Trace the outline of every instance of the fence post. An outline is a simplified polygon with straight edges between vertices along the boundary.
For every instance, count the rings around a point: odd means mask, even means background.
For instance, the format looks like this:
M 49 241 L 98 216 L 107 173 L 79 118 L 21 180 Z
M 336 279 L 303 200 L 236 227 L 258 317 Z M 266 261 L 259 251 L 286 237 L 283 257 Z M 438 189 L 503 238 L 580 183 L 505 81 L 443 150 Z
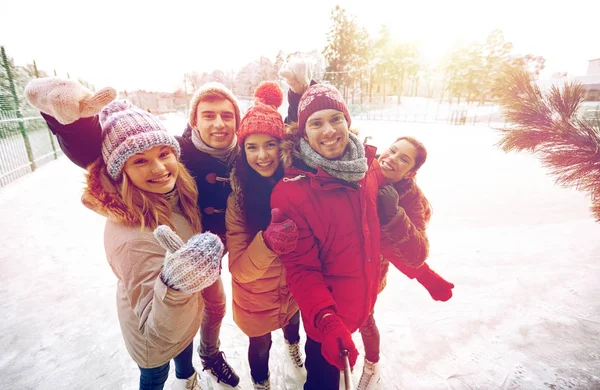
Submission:
M 2 60 L 7 74 L 12 95 L 14 100 L 19 129 L 23 138 L 28 158 L 30 165 L 31 171 L 35 171 L 36 167 L 29 139 L 26 133 L 19 106 L 19 103 L 15 88 L 13 79 L 9 64 L 7 58 L 4 47 L 2 45 L 0 48 Z
M 52 149 L 53 151 L 54 158 L 55 160 L 58 158 L 54 141 L 54 137 L 49 127 L 48 128 L 48 132 Z M 33 62 L 34 74 L 36 78 L 39 78 L 39 74 L 35 60 L 33 60 Z

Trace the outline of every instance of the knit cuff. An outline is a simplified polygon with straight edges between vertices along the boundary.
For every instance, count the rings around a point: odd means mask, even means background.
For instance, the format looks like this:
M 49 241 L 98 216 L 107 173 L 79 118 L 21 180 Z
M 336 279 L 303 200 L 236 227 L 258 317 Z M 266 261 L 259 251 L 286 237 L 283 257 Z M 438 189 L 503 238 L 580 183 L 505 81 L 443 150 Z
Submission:
M 173 284 L 166 280 L 161 271 L 160 276 L 161 281 L 167 286 L 167 287 L 176 291 L 180 291 L 179 289 L 175 288 Z
M 317 329 L 322 332 L 322 328 L 327 324 L 323 321 L 324 319 L 323 317 L 327 314 L 329 314 L 328 318 L 329 317 L 336 315 L 336 312 L 333 307 L 327 307 L 319 312 L 315 317 L 315 325 Z

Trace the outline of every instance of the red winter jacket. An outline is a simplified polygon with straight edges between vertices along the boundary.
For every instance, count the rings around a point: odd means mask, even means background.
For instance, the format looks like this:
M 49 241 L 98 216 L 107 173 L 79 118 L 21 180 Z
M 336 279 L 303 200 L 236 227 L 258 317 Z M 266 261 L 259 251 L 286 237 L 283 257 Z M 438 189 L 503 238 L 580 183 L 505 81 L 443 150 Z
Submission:
M 292 252 L 280 257 L 286 269 L 288 285 L 300 308 L 306 333 L 313 340 L 319 342 L 323 339 L 315 324 L 316 317 L 324 309 L 330 307 L 339 315 L 350 332 L 356 331 L 364 322 L 373 308 L 378 294 L 380 278 L 380 227 L 377 212 L 378 188 L 386 184 L 378 163 L 375 159 L 375 147 L 365 146 L 369 169 L 357 187 L 338 179 L 319 169 L 314 173 L 306 169 L 300 169 L 301 163 L 286 169 L 285 176 L 275 187 L 271 197 L 271 208 L 278 208 L 297 224 L 299 233 L 297 248 Z

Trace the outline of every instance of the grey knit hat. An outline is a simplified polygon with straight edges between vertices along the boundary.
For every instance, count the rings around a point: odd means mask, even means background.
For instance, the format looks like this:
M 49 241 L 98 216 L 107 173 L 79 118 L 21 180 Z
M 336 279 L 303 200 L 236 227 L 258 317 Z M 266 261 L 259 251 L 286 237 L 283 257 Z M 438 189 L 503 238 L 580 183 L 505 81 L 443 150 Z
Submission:
M 117 180 L 121 174 L 125 163 L 130 157 L 156 146 L 163 145 L 170 146 L 179 159 L 180 153 L 180 147 L 175 137 L 168 133 L 161 122 L 153 115 L 134 106 L 126 100 L 116 100 L 107 105 L 99 114 L 99 118 L 102 129 L 102 155 L 109 174 L 113 179 Z

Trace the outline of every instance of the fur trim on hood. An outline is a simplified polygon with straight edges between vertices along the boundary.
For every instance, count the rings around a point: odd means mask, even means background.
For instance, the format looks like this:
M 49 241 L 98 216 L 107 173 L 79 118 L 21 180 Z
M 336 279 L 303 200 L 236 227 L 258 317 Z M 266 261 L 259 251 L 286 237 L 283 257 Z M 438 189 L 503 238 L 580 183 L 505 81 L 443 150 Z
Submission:
M 231 170 L 229 177 L 229 183 L 231 187 L 232 191 L 232 192 L 236 198 L 241 194 L 241 188 L 240 181 L 237 175 L 237 171 L 234 163 L 234 167 Z M 241 155 L 237 158 L 243 158 Z
M 86 181 L 87 185 L 82 196 L 82 202 L 86 207 L 99 214 L 106 217 L 111 220 L 129 226 L 140 226 L 141 222 L 137 217 L 130 213 L 127 207 L 123 202 L 121 197 L 112 181 L 109 177 L 104 162 L 101 157 L 88 166 L 88 172 L 86 175 Z
M 292 122 L 286 125 L 285 133 L 286 132 L 285 138 L 281 141 L 280 145 L 281 161 L 283 165 L 284 169 L 286 169 L 292 165 L 294 158 L 299 158 L 299 148 L 301 135 L 300 134 L 297 122 Z

